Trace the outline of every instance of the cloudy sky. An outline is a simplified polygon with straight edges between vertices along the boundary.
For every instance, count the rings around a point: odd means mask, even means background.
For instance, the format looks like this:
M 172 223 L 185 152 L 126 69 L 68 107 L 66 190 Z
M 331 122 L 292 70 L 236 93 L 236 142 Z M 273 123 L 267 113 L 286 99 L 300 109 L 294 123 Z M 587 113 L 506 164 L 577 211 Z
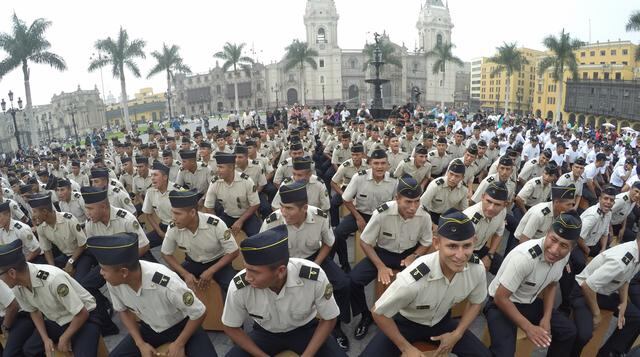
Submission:
M 225 42 L 243 42 L 247 44 L 248 55 L 266 63 L 281 59 L 286 45 L 296 38 L 305 39 L 303 19 L 306 0 L 263 0 L 203 1 L 183 0 L 175 2 L 155 1 L 48 1 L 22 0 L 4 4 L 4 9 L 10 10 L 10 5 L 20 18 L 29 23 L 40 16 L 54 22 L 46 34 L 54 52 L 64 56 L 69 70 L 60 73 L 42 65 L 31 65 L 31 86 L 35 104 L 47 104 L 54 93 L 74 91 L 79 86 L 85 90 L 100 85 L 100 72 L 88 73 L 87 68 L 95 40 L 117 35 L 119 26 L 126 28 L 132 38 L 144 39 L 147 43 L 146 53 L 160 49 L 163 42 L 180 46 L 182 56 L 194 72 L 206 72 L 216 64 L 212 54 L 220 50 Z M 519 45 L 542 50 L 541 40 L 548 34 L 555 34 L 564 29 L 585 42 L 589 40 L 589 19 L 591 23 L 591 42 L 623 39 L 640 42 L 640 33 L 626 33 L 624 27 L 631 12 L 640 9 L 640 3 L 629 0 L 540 0 L 536 1 L 508 0 L 449 0 L 449 7 L 454 24 L 453 39 L 456 54 L 465 61 L 474 57 L 491 55 L 503 41 L 517 41 Z M 346 49 L 362 48 L 367 39 L 371 40 L 373 32 L 386 30 L 392 41 L 413 49 L 418 36 L 416 26 L 422 0 L 334 0 L 339 14 L 338 39 L 340 47 Z M 157 92 L 166 90 L 162 74 L 147 80 L 146 75 L 153 64 L 149 55 L 146 60 L 138 60 L 144 78 L 135 78 L 128 72 L 127 89 L 130 96 L 140 88 L 150 86 Z M 9 89 L 24 98 L 22 71 L 17 69 L 0 79 L 0 97 L 5 97 Z M 109 68 L 104 71 L 104 92 L 119 96 L 119 82 L 111 76 Z M 4 11 L 0 19 L 0 32 L 11 32 L 10 11 Z M 7 54 L 0 50 L 0 61 Z

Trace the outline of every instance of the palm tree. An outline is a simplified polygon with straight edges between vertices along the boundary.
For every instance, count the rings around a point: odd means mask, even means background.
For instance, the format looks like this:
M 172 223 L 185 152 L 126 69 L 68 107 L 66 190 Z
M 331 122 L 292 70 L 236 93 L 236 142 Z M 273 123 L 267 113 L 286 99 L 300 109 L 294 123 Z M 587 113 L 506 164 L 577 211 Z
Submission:
M 12 17 L 12 33 L 0 33 L 0 47 L 6 52 L 8 56 L 0 62 L 0 78 L 21 65 L 24 82 L 26 102 L 26 111 L 27 117 L 31 117 L 32 111 L 32 102 L 30 84 L 30 77 L 29 62 L 48 65 L 53 68 L 62 71 L 67 69 L 64 59 L 59 55 L 49 51 L 51 44 L 45 37 L 45 32 L 53 23 L 43 18 L 39 18 L 33 21 L 29 26 L 14 13 Z M 38 131 L 31 127 L 31 132 L 35 135 L 35 143 L 39 143 Z M 35 125 L 35 121 L 31 120 L 31 126 Z M 18 129 L 15 128 L 17 134 Z
M 502 46 L 496 48 L 497 50 L 497 54 L 487 60 L 497 65 L 492 71 L 491 75 L 494 76 L 504 71 L 506 72 L 506 79 L 505 84 L 506 88 L 505 99 L 505 115 L 509 112 L 510 86 L 511 77 L 515 72 L 520 72 L 523 66 L 529 63 L 528 61 L 517 48 L 517 42 L 509 43 L 504 42 Z
M 386 36 L 381 39 L 379 47 L 380 47 L 382 60 L 386 63 L 402 69 L 402 62 L 400 58 L 395 54 L 395 49 L 393 45 Z M 373 62 L 374 58 L 375 43 L 371 44 L 367 43 L 363 50 L 366 60 L 363 66 L 363 71 L 366 71 L 369 65 Z
M 434 75 L 440 72 L 442 73 L 442 88 L 445 83 L 445 74 L 447 61 L 460 66 L 464 65 L 463 61 L 459 58 L 453 55 L 452 49 L 456 47 L 453 43 L 441 42 L 436 44 L 432 50 L 429 51 L 424 55 L 428 58 L 434 58 L 435 62 L 433 63 L 432 72 Z M 441 110 L 444 111 L 444 98 L 442 98 L 441 103 Z
M 302 42 L 296 39 L 289 45 L 285 48 L 286 52 L 285 58 L 286 62 L 284 69 L 288 71 L 296 67 L 299 67 L 300 81 L 300 90 L 302 97 L 301 105 L 305 105 L 305 88 L 304 73 L 305 63 L 315 70 L 317 68 L 317 64 L 314 58 L 320 55 L 315 49 L 310 48 L 306 42 Z
M 245 43 L 237 44 L 226 42 L 222 51 L 215 53 L 213 56 L 225 61 L 222 67 L 223 71 L 227 71 L 229 68 L 233 67 L 234 78 L 237 79 L 238 73 L 238 67 L 242 68 L 246 73 L 250 73 L 251 67 L 254 63 L 253 59 L 243 55 L 243 50 L 246 44 Z M 234 101 L 236 114 L 238 114 L 239 110 L 238 87 L 237 80 L 234 80 Z
M 126 130 L 131 132 L 132 128 L 129 116 L 126 88 L 125 71 L 125 67 L 130 70 L 135 77 L 141 77 L 140 71 L 137 64 L 134 61 L 135 58 L 147 58 L 143 50 L 146 43 L 144 40 L 138 39 L 130 40 L 126 30 L 120 27 L 118 36 L 115 40 L 110 37 L 98 40 L 94 43 L 94 48 L 102 53 L 107 54 L 104 56 L 100 56 L 96 59 L 92 60 L 87 71 L 93 71 L 111 65 L 114 78 L 119 78 L 121 87 L 121 105 L 124 111 L 124 119 Z
M 539 75 L 543 76 L 548 69 L 551 69 L 551 77 L 554 82 L 558 83 L 558 89 L 556 99 L 556 123 L 561 119 L 561 102 L 564 94 L 563 90 L 564 78 L 563 78 L 565 70 L 569 70 L 574 79 L 578 78 L 578 65 L 574 52 L 585 44 L 581 41 L 571 37 L 569 33 L 565 33 L 564 28 L 558 37 L 551 35 L 545 37 L 543 41 L 544 45 L 551 54 L 540 61 L 539 66 Z
M 179 47 L 175 45 L 168 47 L 165 42 L 161 51 L 162 52 L 154 51 L 150 55 L 155 58 L 157 62 L 155 66 L 150 70 L 147 79 L 154 75 L 166 70 L 167 82 L 167 92 L 166 96 L 168 105 L 169 119 L 172 119 L 171 102 L 171 81 L 174 75 L 174 72 L 191 73 L 190 67 L 184 64 L 182 58 L 179 54 Z
M 640 31 L 640 11 L 635 11 L 635 12 L 631 14 L 627 24 L 626 26 L 626 30 L 630 32 L 631 31 Z M 635 58 L 636 61 L 640 61 L 640 47 L 639 45 L 636 49 Z

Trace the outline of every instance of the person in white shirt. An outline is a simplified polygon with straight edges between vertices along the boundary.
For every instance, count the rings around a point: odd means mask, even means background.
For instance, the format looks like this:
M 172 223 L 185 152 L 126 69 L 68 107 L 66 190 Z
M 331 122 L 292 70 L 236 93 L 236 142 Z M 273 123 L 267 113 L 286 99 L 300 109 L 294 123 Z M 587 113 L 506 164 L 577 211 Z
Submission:
M 605 166 L 606 160 L 606 155 L 603 153 L 598 153 L 595 158 L 595 162 L 589 164 L 585 167 L 584 176 L 586 181 L 585 185 L 585 189 L 583 189 L 583 197 L 589 201 L 590 205 L 594 205 L 597 200 L 598 195 L 601 189 L 599 181 L 600 169 Z
M 635 171 L 633 169 L 635 162 L 633 158 L 628 158 L 624 160 L 624 165 L 615 167 L 611 174 L 611 178 L 610 181 L 611 185 L 615 186 L 618 190 L 622 189 L 625 183 L 632 175 Z
M 530 137 L 530 141 L 524 145 L 522 155 L 522 162 L 526 162 L 532 159 L 536 159 L 539 157 L 540 153 L 540 148 L 537 135 L 534 135 Z

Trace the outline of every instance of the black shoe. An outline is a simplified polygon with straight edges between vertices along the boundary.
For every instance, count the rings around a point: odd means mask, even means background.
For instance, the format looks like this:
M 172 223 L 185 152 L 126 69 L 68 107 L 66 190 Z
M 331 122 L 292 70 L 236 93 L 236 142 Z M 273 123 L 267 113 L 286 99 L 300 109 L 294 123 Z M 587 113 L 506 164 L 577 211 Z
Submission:
M 367 314 L 368 315 L 363 315 L 360 321 L 355 330 L 354 335 L 355 339 L 357 340 L 361 340 L 365 337 L 368 332 L 370 326 L 373 322 L 371 315 Z
M 350 344 L 348 338 L 340 328 L 341 327 L 336 327 L 333 332 L 333 336 L 334 336 L 338 345 L 342 350 L 346 352 L 349 350 Z

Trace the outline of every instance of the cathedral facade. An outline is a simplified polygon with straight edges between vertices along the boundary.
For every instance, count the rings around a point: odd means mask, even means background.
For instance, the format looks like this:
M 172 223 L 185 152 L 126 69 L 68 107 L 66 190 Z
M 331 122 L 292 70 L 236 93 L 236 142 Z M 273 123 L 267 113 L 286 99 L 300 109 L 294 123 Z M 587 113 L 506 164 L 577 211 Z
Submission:
M 173 114 L 188 117 L 228 112 L 234 108 L 233 82 L 238 82 L 239 106 L 241 110 L 257 109 L 266 110 L 296 103 L 303 103 L 311 106 L 334 105 L 338 102 L 346 103 L 347 107 L 354 108 L 363 103 L 370 107 L 373 97 L 373 87 L 364 81 L 374 77 L 373 67 L 363 70 L 367 58 L 362 49 L 343 49 L 338 46 L 338 26 L 339 16 L 334 0 L 307 0 L 303 19 L 306 33 L 305 41 L 318 52 L 316 70 L 306 65 L 302 71 L 298 68 L 285 71 L 285 60 L 266 65 L 258 63 L 250 73 L 241 72 L 236 75 L 223 73 L 219 64 L 208 72 L 190 75 L 176 74 L 174 81 L 175 90 L 172 94 Z M 394 49 L 394 55 L 401 63 L 401 67 L 389 64 L 383 65 L 380 78 L 391 80 L 382 87 L 384 107 L 389 108 L 394 105 L 417 101 L 413 93 L 419 92 L 418 103 L 429 107 L 443 102 L 450 107 L 454 101 L 456 71 L 464 70 L 453 63 L 447 63 L 445 72 L 434 74 L 432 70 L 434 59 L 427 58 L 425 54 L 440 42 L 451 42 L 452 22 L 448 7 L 442 0 L 426 0 L 419 12 L 416 26 L 419 41 L 415 49 L 410 50 L 403 44 L 393 43 L 387 34 L 383 34 L 383 41 L 389 41 Z

